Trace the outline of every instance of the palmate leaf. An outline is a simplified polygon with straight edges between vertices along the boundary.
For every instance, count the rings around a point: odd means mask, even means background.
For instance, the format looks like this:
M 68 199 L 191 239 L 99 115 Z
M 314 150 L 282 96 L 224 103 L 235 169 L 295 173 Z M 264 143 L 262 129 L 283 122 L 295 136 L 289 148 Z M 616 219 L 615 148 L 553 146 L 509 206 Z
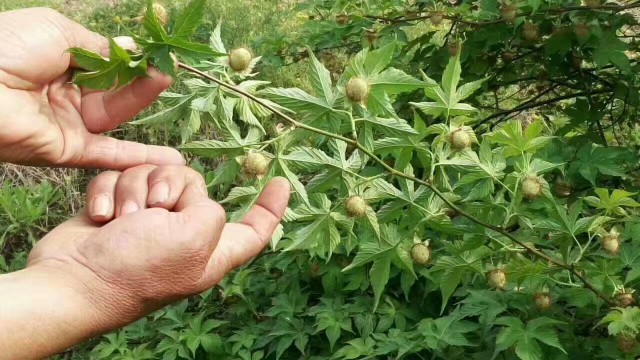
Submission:
M 630 71 L 631 67 L 629 59 L 625 53 L 628 48 L 628 44 L 619 39 L 614 31 L 603 32 L 602 37 L 599 42 L 599 45 L 593 53 L 593 57 L 594 61 L 598 67 L 602 67 L 610 63 L 622 70 L 626 72 Z
M 307 192 L 304 186 L 300 181 L 298 177 L 295 173 L 291 171 L 287 165 L 287 162 L 280 158 L 278 158 L 276 164 L 280 170 L 287 179 L 295 192 L 301 199 L 305 204 L 310 205 L 309 200 L 309 196 L 308 198 Z
M 469 273 L 477 273 L 482 274 L 482 258 L 488 254 L 489 250 L 485 247 L 481 247 L 471 251 L 467 251 L 455 256 L 444 256 L 440 258 L 432 269 L 432 271 L 440 275 L 440 283 L 439 285 L 443 298 L 441 310 L 443 312 L 447 306 L 447 302 L 458 286 L 464 274 Z
M 319 62 L 312 50 L 308 47 L 307 51 L 311 60 L 311 70 L 309 74 L 310 79 L 309 80 L 316 96 L 322 98 L 327 104 L 332 105 L 334 104 L 336 97 L 336 93 L 332 85 L 331 74 L 322 63 Z
M 592 143 L 585 143 L 577 152 L 577 159 L 571 163 L 569 167 L 570 171 L 578 174 L 595 186 L 598 175 L 604 175 L 616 177 L 626 177 L 622 164 L 629 164 L 637 161 L 638 157 L 626 148 L 602 147 Z
M 146 76 L 147 65 L 145 61 L 136 60 L 134 61 L 129 53 L 123 49 L 111 38 L 109 39 L 110 59 L 104 59 L 99 55 L 83 49 L 73 48 L 68 50 L 74 57 L 80 66 L 90 71 L 86 72 L 77 72 L 74 76 L 74 82 L 80 86 L 91 89 L 102 90 L 108 90 L 114 87 L 122 87 L 131 83 L 135 78 L 139 77 Z
M 611 310 L 598 324 L 599 325 L 608 324 L 608 330 L 609 334 L 614 336 L 623 333 L 637 334 L 640 329 L 640 308 L 636 307 L 630 307 L 626 308 L 620 308 Z
M 386 285 L 389 280 L 391 263 L 410 272 L 415 276 L 413 268 L 413 263 L 406 250 L 402 248 L 402 236 L 398 234 L 394 227 L 384 225 L 381 229 L 381 239 L 378 241 L 372 239 L 368 241 L 360 243 L 357 253 L 351 264 L 346 267 L 341 271 L 345 272 L 372 263 L 369 273 L 372 288 L 374 292 L 375 299 L 373 311 L 377 308 Z
M 267 88 L 258 92 L 258 94 L 274 100 L 281 105 L 296 112 L 307 113 L 312 112 L 314 115 L 319 116 L 333 110 L 330 104 L 328 104 L 325 100 L 313 96 L 298 88 L 291 88 L 287 89 L 281 88 Z
M 457 87 L 460 81 L 461 69 L 459 54 L 457 56 L 450 59 L 442 78 L 440 85 L 423 73 L 425 85 L 425 96 L 434 101 L 428 102 L 411 102 L 409 103 L 427 114 L 436 117 L 443 115 L 447 119 L 452 116 L 466 115 L 474 112 L 478 110 L 472 106 L 461 101 L 467 98 L 480 88 L 483 83 L 486 79 L 479 80 Z
M 169 92 L 165 92 L 160 95 L 160 101 L 164 104 L 168 105 L 169 107 L 144 118 L 133 121 L 132 124 L 141 125 L 141 124 L 148 125 L 162 125 L 177 121 L 183 118 L 189 109 L 190 103 L 194 96 L 192 94 L 186 95 L 178 94 Z
M 226 54 L 227 52 L 226 48 L 222 40 L 221 35 L 221 22 L 219 22 L 216 26 L 210 37 L 210 47 L 215 51 L 222 54 Z
M 591 196 L 584 197 L 585 202 L 592 206 L 605 211 L 605 214 L 613 214 L 621 216 L 628 216 L 627 211 L 623 208 L 632 208 L 640 206 L 640 203 L 636 202 L 632 197 L 636 194 L 615 188 L 610 195 L 608 190 L 603 188 L 598 188 L 593 191 L 596 193 L 597 197 Z
M 541 317 L 531 320 L 525 325 L 520 319 L 513 317 L 501 317 L 496 320 L 495 324 L 506 326 L 500 332 L 496 340 L 496 346 L 495 353 L 497 354 L 515 345 L 515 351 L 517 356 L 523 360 L 539 360 L 543 359 L 543 352 L 540 343 L 557 348 L 566 354 L 566 353 L 559 341 L 555 328 L 563 323 L 559 321 L 545 317 Z
M 366 116 L 362 119 L 364 123 L 367 123 L 371 124 L 372 128 L 377 130 L 391 137 L 400 137 L 412 135 L 418 135 L 417 131 L 415 130 L 404 120 L 396 118 L 389 118 L 391 119 L 377 117 L 372 115 L 370 116 Z
M 459 312 L 455 312 L 447 316 L 436 319 L 430 319 L 422 320 L 418 325 L 418 331 L 423 337 L 427 348 L 434 349 L 441 349 L 450 346 L 472 346 L 473 344 L 466 338 L 465 334 L 477 330 L 479 325 L 472 322 L 463 320 Z
M 575 236 L 586 232 L 591 229 L 591 224 L 598 220 L 600 218 L 596 216 L 587 217 L 582 215 L 582 200 L 577 200 L 566 209 L 557 203 L 544 217 L 535 217 L 531 219 L 533 226 L 542 229 L 560 232 L 571 236 Z
M 541 148 L 553 138 L 552 136 L 545 136 L 541 135 L 544 129 L 544 123 L 539 120 L 532 123 L 523 130 L 521 121 L 516 120 L 508 122 L 492 133 L 488 135 L 487 139 L 493 143 L 499 144 L 504 146 L 503 156 L 508 157 L 521 155 L 524 153 L 534 153 Z
M 169 37 L 165 29 L 157 17 L 153 8 L 153 0 L 146 0 L 146 9 L 143 20 L 143 26 L 148 33 L 154 41 L 161 43 L 167 41 Z
M 104 90 L 126 86 L 137 78 L 147 76 L 147 68 L 150 63 L 163 73 L 175 76 L 175 64 L 170 54 L 173 53 L 191 59 L 200 59 L 223 55 L 206 45 L 192 42 L 188 40 L 202 20 L 203 11 L 206 0 L 192 0 L 179 15 L 173 29 L 174 33 L 168 34 L 153 10 L 153 0 L 147 0 L 147 6 L 143 20 L 143 26 L 150 38 L 136 37 L 136 41 L 142 50 L 141 54 L 132 55 L 118 46 L 112 39 L 109 40 L 110 46 L 110 58 L 101 60 L 101 56 L 82 49 L 69 49 L 70 53 L 76 58 L 78 62 L 88 72 L 77 72 L 74 77 L 74 82 L 80 86 L 91 89 Z
M 180 13 L 175 22 L 173 29 L 173 37 L 187 40 L 194 34 L 198 26 L 201 24 L 205 11 L 206 0 L 192 0 Z

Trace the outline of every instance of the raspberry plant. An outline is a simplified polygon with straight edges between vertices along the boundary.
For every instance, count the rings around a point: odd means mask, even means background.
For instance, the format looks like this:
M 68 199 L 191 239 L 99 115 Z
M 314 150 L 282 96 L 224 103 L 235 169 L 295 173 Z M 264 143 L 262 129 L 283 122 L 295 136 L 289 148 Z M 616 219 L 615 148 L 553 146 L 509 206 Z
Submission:
M 640 5 L 536 1 L 496 3 L 406 1 L 355 2 L 320 0 L 302 2 L 298 10 L 311 14 L 299 38 L 289 41 L 289 52 L 279 51 L 281 61 L 308 61 L 308 88 L 273 88 L 256 73 L 261 61 L 274 62 L 277 54 L 256 55 L 249 48 L 226 49 L 219 23 L 206 46 L 190 41 L 205 9 L 205 0 L 193 0 L 165 29 L 150 1 L 136 39 L 140 50 L 129 53 L 112 42 L 109 60 L 77 48 L 71 51 L 85 71 L 75 75 L 78 85 L 102 89 L 124 85 L 145 74 L 151 64 L 180 80 L 176 90 L 162 94 L 163 110 L 135 122 L 146 126 L 179 124 L 182 150 L 200 160 L 212 192 L 224 195 L 230 219 L 237 219 L 250 207 L 267 181 L 276 175 L 288 178 L 295 193 L 283 225 L 271 239 L 271 250 L 224 280 L 218 289 L 160 312 L 99 344 L 94 351 L 107 357 L 126 352 L 128 336 L 139 327 L 157 332 L 141 336 L 167 358 L 205 358 L 205 354 L 242 359 L 486 358 L 519 359 L 618 358 L 637 355 L 640 320 L 633 293 L 640 277 L 640 219 L 636 200 L 638 153 L 633 142 L 622 139 L 615 131 L 634 120 L 638 104 L 637 21 L 627 11 Z M 322 56 L 328 48 L 346 53 L 350 60 L 340 66 Z

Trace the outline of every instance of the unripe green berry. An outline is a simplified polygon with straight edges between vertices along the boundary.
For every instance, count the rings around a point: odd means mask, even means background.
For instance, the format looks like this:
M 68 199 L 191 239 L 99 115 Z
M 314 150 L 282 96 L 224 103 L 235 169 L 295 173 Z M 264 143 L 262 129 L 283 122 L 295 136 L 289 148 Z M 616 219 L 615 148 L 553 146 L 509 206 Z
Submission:
M 495 269 L 489 273 L 487 277 L 488 285 L 493 288 L 500 289 L 504 289 L 507 281 L 505 272 L 503 270 L 499 269 Z
M 540 35 L 538 25 L 533 23 L 525 23 L 522 30 L 524 39 L 528 41 L 534 41 L 538 39 Z
M 434 26 L 438 26 L 442 23 L 443 19 L 443 13 L 440 11 L 436 11 L 431 14 L 429 18 L 431 22 Z
M 529 176 L 523 180 L 521 185 L 524 198 L 529 200 L 533 200 L 539 197 L 542 193 L 542 185 L 538 177 L 534 176 Z
M 611 255 L 616 255 L 619 253 L 620 243 L 620 235 L 614 227 L 609 233 L 602 238 L 602 246 L 605 251 Z
M 452 132 L 450 136 L 451 147 L 455 150 L 460 151 L 465 149 L 471 146 L 471 137 L 468 132 L 461 128 L 459 128 Z
M 229 55 L 229 64 L 232 69 L 239 72 L 244 71 L 249 68 L 253 57 L 251 53 L 248 49 L 244 48 L 238 48 L 231 51 Z
M 637 342 L 634 336 L 625 333 L 621 333 L 623 334 L 618 335 L 616 341 L 617 341 L 618 349 L 622 352 L 626 354 L 630 354 L 633 353 L 637 345 Z
M 346 95 L 349 100 L 356 103 L 360 103 L 368 97 L 369 91 L 369 86 L 368 82 L 364 79 L 360 77 L 352 77 L 348 82 L 346 86 Z
M 160 23 L 164 26 L 168 23 L 169 17 L 168 18 L 168 13 L 164 6 L 159 3 L 155 2 L 152 4 L 152 8 L 153 12 Z
M 411 250 L 411 256 L 414 262 L 417 264 L 425 266 L 429 264 L 430 260 L 430 251 L 429 246 L 423 243 L 418 243 L 413 246 Z
M 540 311 L 544 311 L 548 310 L 551 306 L 551 298 L 549 294 L 545 292 L 541 293 L 538 293 L 534 295 L 534 301 L 536 308 Z
M 616 294 L 615 299 L 616 303 L 621 307 L 627 307 L 631 306 L 636 302 L 632 293 L 623 292 Z
M 352 196 L 347 200 L 346 205 L 347 212 L 349 216 L 354 218 L 358 218 L 362 217 L 366 215 L 367 208 L 368 206 L 366 202 L 362 197 L 358 196 Z
M 243 163 L 243 172 L 248 175 L 258 177 L 262 177 L 267 173 L 269 164 L 269 160 L 263 155 L 259 153 L 253 152 L 247 155 Z
M 507 5 L 501 7 L 500 11 L 502 19 L 508 22 L 513 22 L 517 16 L 517 8 L 513 6 Z

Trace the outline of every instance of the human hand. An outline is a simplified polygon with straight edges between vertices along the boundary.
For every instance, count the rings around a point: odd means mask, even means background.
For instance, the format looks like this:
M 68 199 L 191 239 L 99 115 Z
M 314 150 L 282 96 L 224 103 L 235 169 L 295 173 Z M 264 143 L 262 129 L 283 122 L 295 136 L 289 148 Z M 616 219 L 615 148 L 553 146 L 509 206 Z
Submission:
M 289 184 L 285 179 L 277 178 L 268 184 L 255 204 L 240 223 L 226 223 L 225 213 L 221 206 L 208 198 L 203 179 L 197 172 L 186 167 L 143 165 L 121 172 L 105 172 L 92 181 L 87 192 L 87 208 L 81 214 L 56 228 L 38 243 L 30 255 L 27 268 L 42 268 L 53 277 L 73 279 L 66 283 L 76 284 L 76 290 L 84 296 L 94 309 L 85 317 L 96 319 L 97 324 L 88 333 L 98 333 L 125 325 L 173 301 L 202 292 L 212 287 L 234 268 L 243 264 L 259 253 L 268 244 L 287 206 L 289 195 Z
M 98 134 L 113 129 L 133 117 L 155 100 L 157 96 L 171 85 L 171 78 L 151 68 L 148 78 L 138 79 L 128 86 L 114 91 L 100 92 L 79 89 L 70 82 L 74 62 L 67 50 L 72 47 L 80 47 L 108 56 L 108 40 L 50 9 L 33 8 L 0 13 L 0 149 L 0 161 L 31 165 L 55 165 L 73 167 L 95 167 L 121 170 L 143 164 L 184 164 L 183 157 L 174 149 L 118 140 Z M 131 50 L 135 45 L 130 39 L 127 45 L 126 38 L 118 44 Z

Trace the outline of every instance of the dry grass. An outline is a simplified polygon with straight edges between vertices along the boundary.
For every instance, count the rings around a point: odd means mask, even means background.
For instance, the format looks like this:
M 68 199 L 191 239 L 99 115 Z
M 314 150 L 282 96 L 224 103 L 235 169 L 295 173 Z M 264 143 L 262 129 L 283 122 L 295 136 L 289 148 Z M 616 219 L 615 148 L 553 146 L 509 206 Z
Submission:
M 7 183 L 14 187 L 34 187 L 43 182 L 47 182 L 62 190 L 64 194 L 64 203 L 57 205 L 70 210 L 74 215 L 84 205 L 84 193 L 87 183 L 98 172 L 94 170 L 71 169 L 59 168 L 46 168 L 23 166 L 8 164 L 3 164 L 0 168 L 0 183 Z

